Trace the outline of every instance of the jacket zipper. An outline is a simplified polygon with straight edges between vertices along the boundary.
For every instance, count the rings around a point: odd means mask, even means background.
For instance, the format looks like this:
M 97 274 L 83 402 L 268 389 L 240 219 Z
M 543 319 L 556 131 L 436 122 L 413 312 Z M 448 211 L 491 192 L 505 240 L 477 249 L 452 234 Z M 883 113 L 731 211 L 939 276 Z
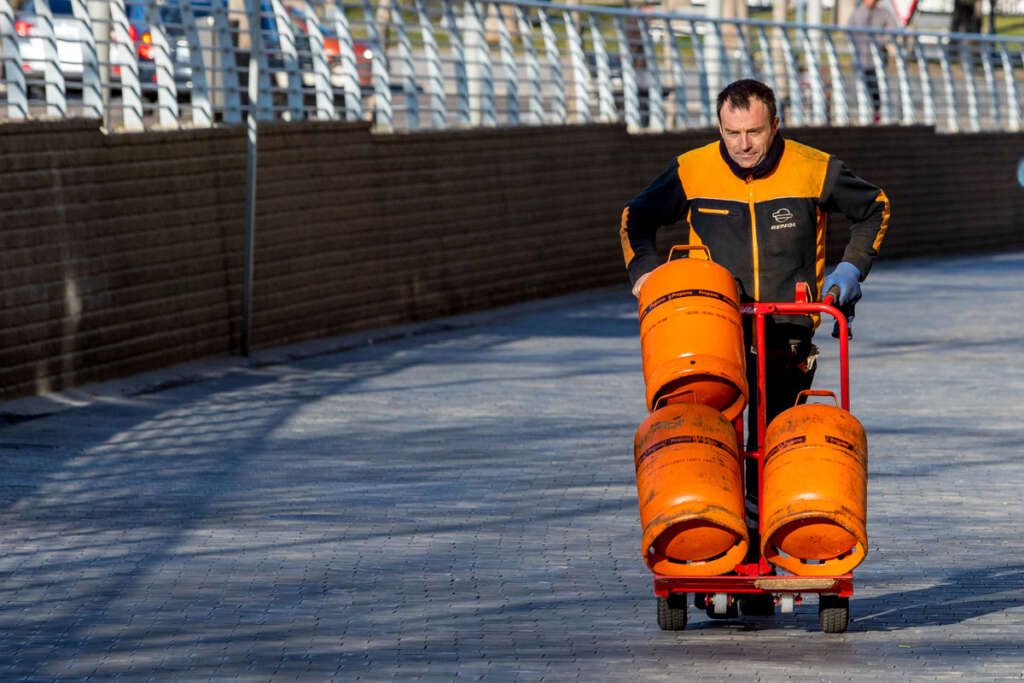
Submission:
M 755 208 L 754 195 L 752 183 L 754 178 L 751 174 L 745 179 L 748 186 L 748 205 L 750 216 L 751 242 L 752 246 L 753 285 L 754 289 L 753 295 L 755 301 L 760 301 L 759 282 L 759 250 L 756 229 Z

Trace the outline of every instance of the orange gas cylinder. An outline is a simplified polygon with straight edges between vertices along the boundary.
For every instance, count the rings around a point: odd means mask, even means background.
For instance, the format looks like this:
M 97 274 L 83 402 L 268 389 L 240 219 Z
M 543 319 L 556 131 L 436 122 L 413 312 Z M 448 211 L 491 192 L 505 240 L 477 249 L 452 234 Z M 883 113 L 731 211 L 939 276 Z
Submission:
M 867 554 L 866 517 L 867 442 L 863 426 L 848 412 L 840 408 L 822 403 L 798 405 L 779 414 L 767 428 L 761 510 L 764 523 L 762 554 L 768 561 L 794 574 L 804 576 L 828 576 L 846 573 L 858 565 Z M 828 391 L 804 391 L 798 397 L 810 395 L 836 397 Z
M 635 437 L 634 448 L 640 516 L 643 529 L 642 544 L 645 563 L 655 572 L 667 575 L 716 575 L 731 571 L 745 556 L 749 541 L 744 515 L 740 460 L 734 426 L 716 410 L 700 404 L 678 403 L 657 409 L 640 426 Z
M 728 420 L 733 420 L 743 411 L 748 393 L 738 287 L 734 278 L 726 269 L 712 262 L 707 247 L 674 246 L 670 252 L 668 261 L 651 272 L 638 294 L 642 355 L 648 409 L 683 400 L 708 405 L 723 413 Z M 671 259 L 673 251 L 702 249 L 708 258 Z

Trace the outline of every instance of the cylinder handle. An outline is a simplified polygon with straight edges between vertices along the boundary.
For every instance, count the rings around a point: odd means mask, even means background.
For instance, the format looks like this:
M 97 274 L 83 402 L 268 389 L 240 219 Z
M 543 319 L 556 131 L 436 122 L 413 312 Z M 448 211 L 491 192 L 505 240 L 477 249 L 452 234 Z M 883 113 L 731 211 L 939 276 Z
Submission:
M 707 245 L 674 245 L 669 251 L 667 261 L 671 261 L 675 252 L 677 251 L 687 251 L 700 250 L 704 251 L 706 260 L 711 261 L 710 251 Z
M 678 402 L 686 402 L 694 404 L 698 403 L 696 393 L 691 389 L 682 389 L 659 396 L 656 400 L 652 412 L 657 410 L 665 406 L 669 400 L 678 399 Z M 690 397 L 684 399 L 688 395 Z
M 806 402 L 806 398 L 810 396 L 820 396 L 824 397 L 827 396 L 832 398 L 836 405 L 836 407 L 839 407 L 839 402 L 836 396 L 833 392 L 826 390 L 803 390 L 797 394 L 795 405 L 800 405 Z

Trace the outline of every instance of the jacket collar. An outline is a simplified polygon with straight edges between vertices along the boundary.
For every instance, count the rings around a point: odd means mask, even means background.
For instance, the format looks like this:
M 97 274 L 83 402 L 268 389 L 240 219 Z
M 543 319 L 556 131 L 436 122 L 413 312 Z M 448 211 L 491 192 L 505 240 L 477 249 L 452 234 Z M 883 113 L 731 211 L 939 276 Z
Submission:
M 741 168 L 730 156 L 723 140 L 719 140 L 719 150 L 722 158 L 736 177 L 745 180 L 749 178 L 758 179 L 769 175 L 776 167 L 784 151 L 785 145 L 781 133 L 777 131 L 773 141 L 764 159 L 756 166 L 752 168 Z

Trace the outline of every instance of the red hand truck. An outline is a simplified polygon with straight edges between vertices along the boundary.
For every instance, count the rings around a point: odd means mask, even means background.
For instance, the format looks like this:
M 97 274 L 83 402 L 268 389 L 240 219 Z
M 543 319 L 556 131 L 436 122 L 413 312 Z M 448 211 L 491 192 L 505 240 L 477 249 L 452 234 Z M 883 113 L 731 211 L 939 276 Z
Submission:
M 739 617 L 739 599 L 760 596 L 761 601 L 777 603 L 781 612 L 790 613 L 806 594 L 819 594 L 819 621 L 823 632 L 840 633 L 846 630 L 849 619 L 849 599 L 853 593 L 853 571 L 841 575 L 805 577 L 775 574 L 774 567 L 761 555 L 758 547 L 758 561 L 737 564 L 732 573 L 716 576 L 668 576 L 654 573 L 654 592 L 657 597 L 657 614 L 659 627 L 664 630 L 682 630 L 686 627 L 688 594 L 693 594 L 695 604 L 713 618 L 732 618 Z M 758 505 L 761 507 L 765 453 L 766 413 L 765 320 L 767 316 L 817 313 L 831 315 L 838 323 L 841 407 L 849 412 L 849 351 L 847 318 L 831 303 L 835 300 L 831 293 L 821 302 L 811 301 L 807 287 L 798 285 L 794 303 L 741 303 L 741 314 L 754 317 L 755 346 L 757 351 L 758 403 L 756 449 L 749 451 L 744 449 L 740 451 L 747 465 L 756 465 L 758 474 Z M 742 414 L 735 421 L 738 443 L 744 447 Z M 764 533 L 764 516 L 759 511 L 759 537 Z

